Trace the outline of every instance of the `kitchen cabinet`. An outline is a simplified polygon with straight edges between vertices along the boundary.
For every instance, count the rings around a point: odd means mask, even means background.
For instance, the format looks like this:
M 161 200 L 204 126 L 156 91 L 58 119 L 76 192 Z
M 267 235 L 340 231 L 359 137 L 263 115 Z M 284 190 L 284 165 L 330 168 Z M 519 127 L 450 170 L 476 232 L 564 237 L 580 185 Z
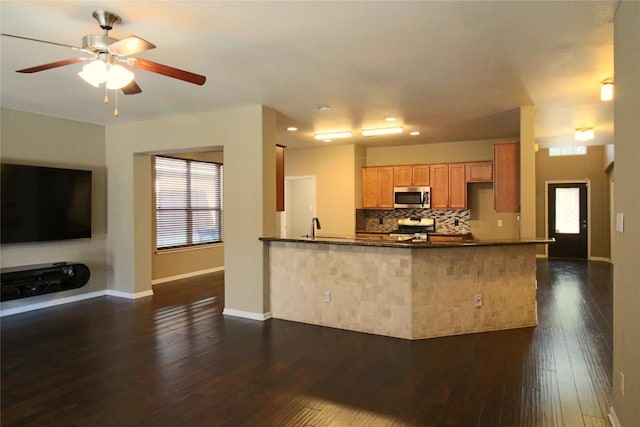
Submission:
M 456 163 L 454 164 L 436 164 L 430 165 L 431 201 L 431 207 L 435 209 L 449 208 L 466 209 L 466 190 L 465 167 L 465 163 Z
M 493 162 L 488 161 L 486 162 L 479 162 L 467 163 L 465 167 L 466 179 L 466 183 L 473 182 L 493 182 Z
M 496 212 L 519 212 L 520 208 L 520 163 L 519 142 L 513 143 L 502 143 L 494 145 L 494 204 Z
M 393 208 L 393 203 L 394 171 L 393 167 L 364 167 L 362 170 L 362 208 L 376 208 L 389 209 Z
M 409 165 L 405 166 L 398 166 L 394 167 L 394 186 L 428 186 L 430 183 L 430 170 L 429 165 Z
M 449 208 L 465 209 L 467 206 L 467 189 L 465 175 L 465 164 L 449 164 Z

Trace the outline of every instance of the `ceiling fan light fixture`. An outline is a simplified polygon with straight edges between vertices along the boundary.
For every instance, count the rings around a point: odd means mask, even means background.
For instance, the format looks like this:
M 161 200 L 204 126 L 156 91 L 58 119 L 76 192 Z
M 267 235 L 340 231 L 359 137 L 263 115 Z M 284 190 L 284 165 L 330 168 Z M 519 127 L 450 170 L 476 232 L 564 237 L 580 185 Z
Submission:
M 128 70 L 122 66 L 118 64 L 111 64 L 108 71 L 106 81 L 107 89 L 114 90 L 121 89 L 126 86 L 133 81 L 134 77 L 134 73 Z
M 403 132 L 403 127 L 399 126 L 395 127 L 393 127 L 373 129 L 363 129 L 362 131 L 362 135 L 365 136 L 373 136 L 393 134 L 399 134 Z
M 102 59 L 97 59 L 84 66 L 81 72 L 77 73 L 81 78 L 88 83 L 97 88 L 101 84 L 105 82 L 107 78 L 107 65 Z

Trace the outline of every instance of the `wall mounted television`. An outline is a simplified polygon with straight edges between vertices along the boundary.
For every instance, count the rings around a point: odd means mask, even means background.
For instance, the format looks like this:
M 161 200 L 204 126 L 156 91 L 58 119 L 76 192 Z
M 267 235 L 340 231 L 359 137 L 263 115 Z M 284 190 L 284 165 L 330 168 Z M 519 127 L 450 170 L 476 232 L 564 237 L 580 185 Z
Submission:
M 87 170 L 68 169 L 4 163 L 0 165 L 0 224 L 0 240 L 2 244 L 9 243 L 49 241 L 86 238 L 91 238 L 91 202 L 92 172 Z

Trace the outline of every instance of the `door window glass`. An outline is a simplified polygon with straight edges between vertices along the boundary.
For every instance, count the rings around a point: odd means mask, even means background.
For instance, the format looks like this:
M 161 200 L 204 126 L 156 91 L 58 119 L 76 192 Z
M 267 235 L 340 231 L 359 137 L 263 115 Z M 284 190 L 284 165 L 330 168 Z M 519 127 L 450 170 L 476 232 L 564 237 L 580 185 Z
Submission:
M 557 188 L 556 191 L 555 221 L 557 233 L 570 234 L 579 234 L 580 230 L 580 197 L 579 188 Z

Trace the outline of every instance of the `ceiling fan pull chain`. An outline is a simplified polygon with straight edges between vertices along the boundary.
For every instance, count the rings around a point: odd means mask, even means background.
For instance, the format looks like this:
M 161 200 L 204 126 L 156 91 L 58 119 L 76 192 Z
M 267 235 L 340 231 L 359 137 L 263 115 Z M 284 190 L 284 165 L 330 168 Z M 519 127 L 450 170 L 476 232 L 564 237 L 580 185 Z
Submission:
M 118 90 L 114 90 L 115 94 L 115 102 L 114 117 L 119 117 L 118 104 Z
M 107 104 L 109 103 L 108 92 L 106 82 L 105 83 L 105 88 L 104 103 Z

